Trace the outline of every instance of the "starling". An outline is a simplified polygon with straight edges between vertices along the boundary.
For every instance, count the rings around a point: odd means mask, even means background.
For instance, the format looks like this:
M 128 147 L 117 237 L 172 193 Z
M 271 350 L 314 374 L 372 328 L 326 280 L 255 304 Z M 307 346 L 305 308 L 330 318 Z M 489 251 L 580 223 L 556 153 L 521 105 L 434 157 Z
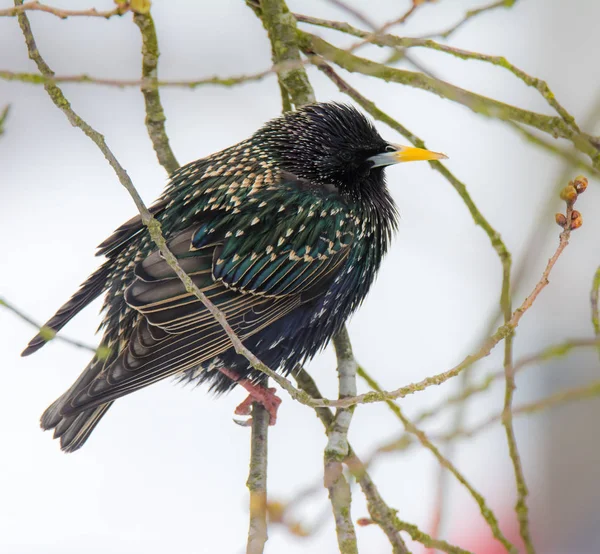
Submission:
M 271 368 L 286 374 L 321 350 L 366 297 L 397 224 L 397 210 L 385 184 L 384 167 L 397 162 L 440 159 L 446 156 L 422 149 L 391 144 L 382 139 L 371 122 L 353 107 L 335 103 L 315 103 L 269 121 L 247 140 L 210 156 L 187 164 L 173 173 L 163 194 L 150 210 L 160 222 L 169 247 L 193 281 L 223 313 L 246 347 Z M 214 393 L 223 393 L 242 383 L 251 393 L 251 398 L 263 401 L 274 419 L 278 400 L 264 388 L 264 375 L 251 367 L 247 360 L 236 353 L 221 326 L 194 295 L 189 294 L 155 246 L 138 215 L 121 226 L 99 246 L 98 255 L 108 258 L 44 326 L 57 332 L 98 295 L 105 292 L 102 346 L 72 386 L 46 410 L 41 419 L 42 429 L 53 429 L 64 451 L 71 452 L 81 447 L 115 399 L 173 375 L 183 380 L 209 384 Z M 27 356 L 42 347 L 48 339 L 38 333 L 22 354 Z

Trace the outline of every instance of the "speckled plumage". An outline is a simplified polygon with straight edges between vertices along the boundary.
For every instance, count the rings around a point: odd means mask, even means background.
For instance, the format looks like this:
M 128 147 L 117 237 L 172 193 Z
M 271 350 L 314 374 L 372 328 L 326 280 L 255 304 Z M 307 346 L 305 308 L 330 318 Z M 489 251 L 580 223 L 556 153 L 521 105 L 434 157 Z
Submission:
M 272 368 L 287 373 L 319 351 L 360 304 L 371 286 L 396 224 L 396 210 L 385 185 L 382 167 L 373 168 L 369 158 L 390 149 L 368 120 L 351 107 L 337 104 L 315 104 L 267 123 L 249 139 L 209 157 L 185 165 L 175 172 L 152 212 L 161 223 L 168 244 L 194 282 L 223 311 L 232 327 L 251 351 Z M 114 400 L 168 376 L 209 383 L 213 390 L 224 393 L 236 384 L 217 370 L 222 366 L 245 378 L 260 382 L 263 377 L 230 347 L 227 336 L 201 303 L 187 291 L 154 247 L 138 216 L 116 230 L 98 249 L 108 259 L 46 325 L 57 331 L 98 295 L 105 292 L 102 344 L 111 352 L 103 360 L 95 356 L 74 385 L 43 413 L 42 428 L 54 429 L 64 451 L 79 449 Z M 23 354 L 31 354 L 45 343 L 38 334 Z

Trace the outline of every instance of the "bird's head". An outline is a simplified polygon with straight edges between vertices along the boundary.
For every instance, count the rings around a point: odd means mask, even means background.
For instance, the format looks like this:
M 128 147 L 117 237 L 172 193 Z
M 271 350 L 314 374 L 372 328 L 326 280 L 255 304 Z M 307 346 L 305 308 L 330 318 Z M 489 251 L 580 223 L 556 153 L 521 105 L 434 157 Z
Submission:
M 358 199 L 370 189 L 384 186 L 383 167 L 407 161 L 444 159 L 445 155 L 422 149 L 391 144 L 383 139 L 369 120 L 352 106 L 335 103 L 317 103 L 302 107 L 297 111 L 288 113 L 268 123 L 255 135 L 276 158 L 283 169 L 301 178 L 319 184 L 336 186 L 341 193 Z

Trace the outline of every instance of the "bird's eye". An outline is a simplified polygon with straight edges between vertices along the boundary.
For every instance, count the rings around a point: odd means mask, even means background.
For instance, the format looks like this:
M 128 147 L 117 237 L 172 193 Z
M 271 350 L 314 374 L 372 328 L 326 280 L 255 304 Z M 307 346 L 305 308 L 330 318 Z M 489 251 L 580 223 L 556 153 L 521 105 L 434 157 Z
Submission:
M 391 145 L 387 145 L 385 148 L 385 152 L 396 152 L 397 150 L 397 148 Z
M 341 159 L 346 162 L 350 161 L 352 159 L 352 155 L 351 152 L 347 151 L 341 151 Z

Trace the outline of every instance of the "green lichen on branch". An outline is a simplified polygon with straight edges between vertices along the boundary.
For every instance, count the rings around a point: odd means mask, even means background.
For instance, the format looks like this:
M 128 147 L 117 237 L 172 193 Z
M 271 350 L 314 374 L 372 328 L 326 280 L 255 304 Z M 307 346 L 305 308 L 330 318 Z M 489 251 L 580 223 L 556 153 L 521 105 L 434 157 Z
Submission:
M 507 539 L 500 529 L 497 518 L 491 509 L 487 504 L 484 497 L 473 487 L 451 461 L 444 457 L 440 451 L 428 438 L 425 433 L 407 418 L 398 404 L 392 401 L 386 402 L 390 408 L 402 423 L 406 431 L 415 436 L 424 447 L 431 451 L 440 465 L 450 471 L 459 482 L 467 489 L 478 505 L 482 516 L 488 524 L 493 535 L 511 554 L 518 554 L 516 547 Z M 379 385 L 363 368 L 359 368 L 358 373 L 374 391 L 381 393 L 382 389 Z
M 593 138 L 586 134 L 575 131 L 562 117 L 550 116 L 522 109 L 469 91 L 425 74 L 391 67 L 360 57 L 341 49 L 314 35 L 298 30 L 299 44 L 304 51 L 319 55 L 349 72 L 359 73 L 389 82 L 397 83 L 427 91 L 441 97 L 463 105 L 478 114 L 506 121 L 512 121 L 534 127 L 550 135 L 570 140 L 576 148 L 590 157 L 595 168 L 600 170 L 600 152 L 595 145 Z
M 269 36 L 272 49 L 272 57 L 274 65 L 288 64 L 292 67 L 278 69 L 278 78 L 281 86 L 287 93 L 291 105 L 298 107 L 315 101 L 315 95 L 304 68 L 301 63 L 298 45 L 296 20 L 283 0 L 262 0 L 258 2 L 246 2 L 260 18 Z M 284 99 L 284 110 L 286 105 Z
M 528 86 L 535 88 L 549 104 L 576 133 L 581 132 L 574 118 L 556 99 L 546 82 L 541 79 L 531 76 L 515 66 L 502 56 L 493 56 L 466 50 L 442 44 L 430 39 L 403 37 L 387 34 L 367 32 L 354 27 L 345 22 L 339 22 L 310 17 L 296 14 L 298 21 L 336 30 L 361 38 L 365 39 L 365 43 L 370 43 L 378 46 L 402 49 L 421 47 L 436 50 L 464 60 L 475 60 L 491 64 L 508 70 Z
M 5 123 L 7 119 L 10 110 L 10 106 L 8 105 L 4 107 L 4 108 L 0 113 L 0 135 L 1 137 L 4 133 L 5 129 Z
M 159 162 L 170 175 L 180 166 L 171 148 L 165 128 L 166 117 L 161 102 L 159 90 L 156 86 L 159 54 L 158 41 L 152 16 L 148 13 L 135 13 L 133 20 L 140 30 L 142 38 L 142 79 L 144 83 L 141 88 L 144 97 L 146 114 L 145 123 Z

